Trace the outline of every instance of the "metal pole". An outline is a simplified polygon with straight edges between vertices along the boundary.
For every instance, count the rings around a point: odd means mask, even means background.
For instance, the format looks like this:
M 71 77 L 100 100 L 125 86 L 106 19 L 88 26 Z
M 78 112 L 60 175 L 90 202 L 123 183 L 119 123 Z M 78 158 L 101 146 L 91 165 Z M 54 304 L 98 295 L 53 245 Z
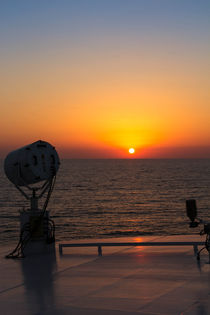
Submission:
M 98 247 L 98 256 L 102 256 L 102 248 L 100 244 Z
M 36 197 L 36 193 L 35 189 L 33 189 L 33 193 L 31 199 L 30 197 L 31 206 L 31 210 L 38 210 L 38 198 Z

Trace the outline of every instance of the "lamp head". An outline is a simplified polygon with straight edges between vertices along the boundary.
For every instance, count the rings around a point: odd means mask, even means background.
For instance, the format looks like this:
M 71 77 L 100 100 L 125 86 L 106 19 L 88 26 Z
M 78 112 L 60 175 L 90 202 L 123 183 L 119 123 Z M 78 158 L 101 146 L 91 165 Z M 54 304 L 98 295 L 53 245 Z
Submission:
M 52 145 L 44 141 L 40 140 L 25 146 L 9 153 L 5 159 L 4 163 L 4 167 L 5 173 L 8 178 L 14 185 L 19 186 L 26 186 L 40 182 L 44 180 L 47 180 L 54 176 L 58 170 L 60 162 L 59 157 L 55 149 Z

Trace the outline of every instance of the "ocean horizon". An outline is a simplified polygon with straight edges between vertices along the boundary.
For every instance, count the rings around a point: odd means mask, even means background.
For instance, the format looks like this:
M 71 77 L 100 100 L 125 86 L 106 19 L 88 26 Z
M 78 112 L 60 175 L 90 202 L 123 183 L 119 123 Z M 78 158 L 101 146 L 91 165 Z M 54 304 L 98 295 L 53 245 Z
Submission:
M 100 238 L 128 236 L 194 234 L 199 232 L 202 227 L 194 229 L 189 229 L 189 220 L 186 215 L 186 208 L 185 203 L 187 199 L 197 199 L 198 217 L 210 222 L 210 200 L 209 196 L 210 186 L 210 159 L 133 159 L 62 159 L 60 168 L 58 172 L 55 187 L 48 208 L 56 226 L 56 241 L 86 238 Z M 0 236 L 0 243 L 16 242 L 19 235 L 19 210 L 29 208 L 29 203 L 9 181 L 4 174 L 3 165 L 3 160 L 0 160 L 0 187 L 1 191 L 0 204 Z M 42 207 L 43 200 L 39 206 Z

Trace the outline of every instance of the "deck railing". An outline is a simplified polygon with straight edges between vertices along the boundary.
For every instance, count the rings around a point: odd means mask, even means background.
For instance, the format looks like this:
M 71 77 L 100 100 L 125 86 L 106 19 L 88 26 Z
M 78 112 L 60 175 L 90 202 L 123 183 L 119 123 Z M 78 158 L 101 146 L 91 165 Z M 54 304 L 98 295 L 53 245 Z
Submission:
M 103 242 L 83 243 L 60 243 L 59 246 L 59 252 L 62 256 L 63 252 L 63 248 L 66 247 L 97 247 L 98 249 L 98 256 L 102 256 L 102 247 L 114 247 L 129 246 L 133 247 L 134 246 L 193 246 L 194 250 L 194 254 L 196 255 L 198 251 L 198 246 L 202 245 L 203 247 L 205 244 L 205 242 L 199 241 L 188 241 L 184 242 L 175 241 L 171 242 Z

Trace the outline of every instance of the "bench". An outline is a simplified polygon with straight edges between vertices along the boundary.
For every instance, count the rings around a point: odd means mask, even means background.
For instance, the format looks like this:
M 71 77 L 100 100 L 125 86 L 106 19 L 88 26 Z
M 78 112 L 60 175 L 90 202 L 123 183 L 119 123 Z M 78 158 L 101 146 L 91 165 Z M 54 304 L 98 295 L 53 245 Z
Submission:
M 126 246 L 172 246 L 193 246 L 195 255 L 197 254 L 198 250 L 198 246 L 202 245 L 203 247 L 206 243 L 202 241 L 196 242 L 197 241 L 180 242 L 177 241 L 173 242 L 103 242 L 83 243 L 60 243 L 59 246 L 59 252 L 61 256 L 63 253 L 63 248 L 68 247 L 97 247 L 98 249 L 98 256 L 102 256 L 102 247 L 109 247 L 113 246 L 117 247 Z

